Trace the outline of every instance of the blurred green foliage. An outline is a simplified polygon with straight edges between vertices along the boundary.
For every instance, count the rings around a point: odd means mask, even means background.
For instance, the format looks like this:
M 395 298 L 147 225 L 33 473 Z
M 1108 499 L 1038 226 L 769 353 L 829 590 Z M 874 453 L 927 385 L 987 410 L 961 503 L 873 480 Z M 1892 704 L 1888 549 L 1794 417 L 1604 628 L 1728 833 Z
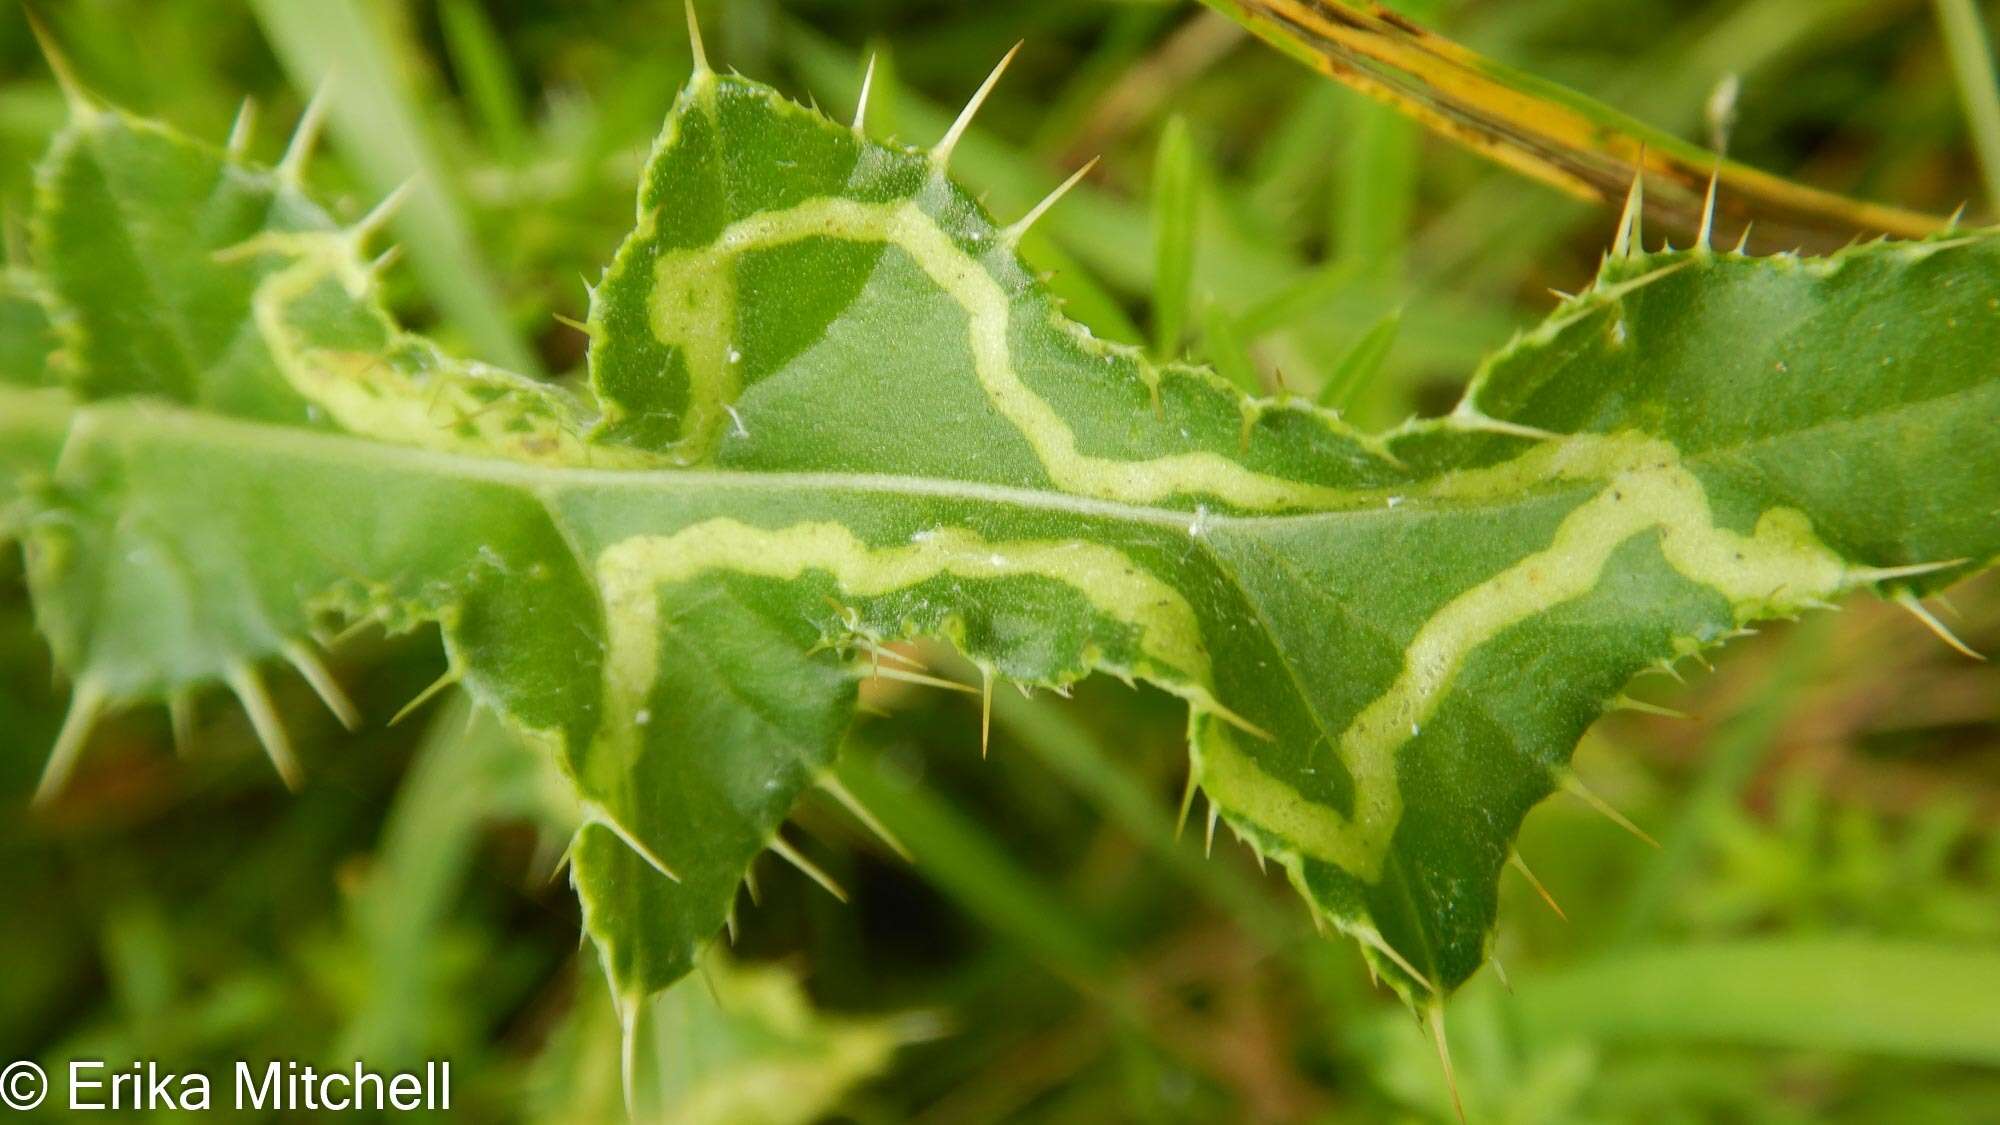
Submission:
M 1431 1045 L 1344 946 L 1319 941 L 1284 888 L 1228 842 L 1204 860 L 1199 823 L 1174 833 L 1184 762 L 1180 705 L 1093 682 L 1074 701 L 1000 699 L 990 758 L 979 759 L 976 703 L 921 690 L 883 691 L 843 776 L 917 858 L 907 864 L 835 805 L 811 798 L 797 814 L 811 855 L 854 894 L 842 906 L 791 869 L 767 865 L 732 956 L 800 969 L 815 1015 L 781 979 L 722 968 L 659 1002 L 637 1068 L 647 1118 L 723 1106 L 715 1120 L 992 1121 L 1450 1119 Z M 1867 606 L 1774 633 L 1731 653 L 1723 674 L 1647 692 L 1693 721 L 1632 717 L 1602 724 L 1579 753 L 1579 768 L 1665 845 L 1650 851 L 1579 806 L 1558 802 L 1532 816 L 1520 846 L 1570 921 L 1511 879 L 1497 949 L 1514 991 L 1483 977 L 1453 1007 L 1451 1028 L 1467 1110 L 1476 1121 L 1967 1121 L 2000 1106 L 2000 670 L 1959 659 L 1892 607 Z M 338 671 L 375 724 L 343 735 L 294 682 L 280 696 L 312 781 L 295 799 L 271 779 L 246 722 L 222 697 L 200 700 L 190 755 L 175 758 L 165 715 L 126 714 L 100 732 L 73 794 L 41 815 L 22 812 L 63 705 L 7 554 L 0 570 L 0 855 L 0 1059 L 139 1058 L 222 1074 L 234 1058 L 453 1060 L 467 1120 L 618 1120 L 619 1036 L 557 867 L 567 817 L 539 762 L 452 701 L 392 730 L 380 724 L 438 672 L 433 640 L 363 635 L 338 649 Z M 1199 7 L 1141 0 L 733 0 L 703 8 L 714 58 L 841 113 L 852 108 L 867 55 L 878 57 L 873 127 L 929 141 L 1007 45 L 1028 44 L 955 164 L 1000 214 L 1018 214 L 1092 154 L 1105 162 L 1031 237 L 1026 250 L 1100 334 L 1139 342 L 1187 339 L 1237 379 L 1337 395 L 1358 420 L 1380 425 L 1445 404 L 1481 354 L 1592 274 L 1612 219 L 1494 169 L 1274 55 Z M 411 253 L 394 286 L 404 318 L 465 351 L 565 376 L 581 363 L 584 286 L 631 224 L 632 182 L 688 61 L 680 2 L 65 0 L 40 11 L 84 82 L 110 100 L 218 140 L 252 94 L 254 152 L 275 159 L 307 94 L 328 75 L 334 155 L 314 175 L 353 215 L 410 174 L 428 185 L 397 231 Z M 1428 0 L 1396 5 L 1481 50 L 1702 141 L 1715 84 L 1740 75 L 1731 153 L 1823 187 L 1943 212 L 1982 192 L 1970 120 L 1984 119 L 1964 5 L 1879 0 Z M 36 159 L 64 112 L 19 10 L 0 14 L 0 221 L 16 257 Z M 2000 649 L 2000 591 L 1989 581 L 1957 594 L 1956 629 L 1976 646 Z

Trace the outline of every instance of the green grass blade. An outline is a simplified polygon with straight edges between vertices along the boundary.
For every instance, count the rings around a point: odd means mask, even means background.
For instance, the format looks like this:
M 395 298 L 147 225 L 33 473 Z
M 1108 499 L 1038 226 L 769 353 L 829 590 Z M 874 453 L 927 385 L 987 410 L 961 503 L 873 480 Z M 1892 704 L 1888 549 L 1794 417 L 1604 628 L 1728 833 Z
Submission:
M 1202 321 L 1204 351 L 1209 361 L 1221 375 L 1248 394 L 1257 395 L 1266 392 L 1260 370 L 1246 343 L 1234 318 L 1217 303 L 1211 302 L 1204 306 Z
M 1389 108 L 1363 102 L 1354 106 L 1357 119 L 1337 175 L 1332 224 L 1339 260 L 1371 278 L 1400 275 L 1412 216 L 1418 195 L 1416 184 L 1420 135 L 1414 124 Z
M 1152 222 L 1156 260 L 1153 305 L 1155 354 L 1168 360 L 1179 356 L 1190 308 L 1200 201 L 1193 145 L 1185 119 L 1170 118 L 1158 142 L 1154 164 Z
M 503 161 L 517 164 L 528 152 L 528 125 L 517 76 L 509 60 L 505 46 L 479 0 L 443 0 L 439 12 L 446 48 L 459 83 L 463 86 L 483 136 Z
M 1367 331 L 1353 346 L 1321 389 L 1318 398 L 1320 405 L 1337 411 L 1348 408 L 1381 370 L 1398 338 L 1402 323 L 1402 312 L 1400 308 L 1390 312 Z
M 1981 15 L 1973 0 L 1934 0 L 1946 48 L 1960 90 L 1974 146 L 1986 183 L 1989 209 L 2000 209 L 2000 77 L 1996 77 L 1991 42 Z
M 1848 1051 L 1987 1065 L 2000 1065 L 2000 1022 L 1992 1018 L 1991 997 L 2000 994 L 2000 955 L 1991 950 L 1836 938 L 1791 938 L 1674 948 L 1617 955 L 1565 972 L 1540 975 L 1518 982 L 1514 1010 L 1529 1033 L 1549 1041 L 1578 1038 L 1608 1041 L 1729 1043 L 1798 1049 Z

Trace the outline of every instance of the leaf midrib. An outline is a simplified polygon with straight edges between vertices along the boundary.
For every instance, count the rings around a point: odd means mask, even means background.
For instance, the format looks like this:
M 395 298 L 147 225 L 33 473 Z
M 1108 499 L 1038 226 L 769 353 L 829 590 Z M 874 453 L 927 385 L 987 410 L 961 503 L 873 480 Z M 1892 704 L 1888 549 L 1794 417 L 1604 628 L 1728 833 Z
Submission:
M 1195 513 L 1073 496 L 1044 490 L 931 478 L 863 473 L 750 472 L 708 469 L 604 469 L 539 466 L 501 458 L 485 458 L 387 443 L 353 435 L 266 424 L 193 411 L 156 402 L 123 401 L 81 404 L 61 390 L 0 388 L 0 416 L 41 425 L 74 449 L 94 438 L 145 443 L 173 434 L 194 444 L 264 453 L 288 460 L 368 465 L 455 480 L 518 488 L 545 500 L 572 491 L 618 490 L 660 494 L 730 490 L 791 495 L 804 491 L 843 492 L 955 500 L 1121 522 L 1186 532 Z M 1207 517 L 1213 526 L 1229 518 L 1219 514 Z
M 1266 514 L 1191 511 L 1084 497 L 1049 490 L 939 478 L 869 473 L 748 471 L 701 468 L 601 469 L 584 466 L 547 466 L 388 443 L 349 433 L 314 430 L 240 419 L 151 400 L 129 399 L 81 403 L 63 389 L 0 386 L 0 417 L 12 423 L 25 418 L 64 439 L 64 448 L 80 445 L 92 430 L 126 431 L 142 443 L 167 430 L 224 448 L 259 448 L 281 458 L 369 463 L 440 477 L 521 488 L 546 501 L 568 491 L 629 490 L 660 494 L 722 488 L 754 493 L 842 492 L 954 500 L 1114 521 L 1188 533 L 1193 525 L 1219 530 L 1392 515 L 1430 507 L 1420 490 L 1409 493 L 1404 508 L 1391 510 L 1365 502 L 1349 508 Z M 1724 460 L 1777 442 L 1889 419 L 1991 389 L 1985 384 L 1973 384 L 1936 396 L 1899 403 L 1858 418 L 1821 419 L 1795 430 L 1701 450 L 1685 458 L 1690 465 Z M 1514 502 L 1534 490 L 1531 484 L 1505 502 Z M 1552 480 L 1540 483 L 1573 487 L 1582 482 Z M 1453 500 L 1453 508 L 1482 502 Z

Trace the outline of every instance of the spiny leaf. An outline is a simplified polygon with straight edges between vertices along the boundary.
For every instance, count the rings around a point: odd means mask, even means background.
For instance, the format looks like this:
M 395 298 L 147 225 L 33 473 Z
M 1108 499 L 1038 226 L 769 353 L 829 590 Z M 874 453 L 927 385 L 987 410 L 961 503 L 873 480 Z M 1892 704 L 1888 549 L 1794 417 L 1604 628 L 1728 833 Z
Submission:
M 51 156 L 37 232 L 41 260 L 144 246 L 123 259 L 159 297 L 120 305 L 100 266 L 49 269 L 70 389 L 0 389 L 10 479 L 27 484 L 31 593 L 62 665 L 112 704 L 159 699 L 285 653 L 325 614 L 441 624 L 456 678 L 562 760 L 585 814 L 571 870 L 625 1011 L 688 973 L 805 787 L 827 776 L 882 644 L 919 635 L 950 640 L 992 678 L 1059 687 L 1098 670 L 1151 682 L 1189 702 L 1193 777 L 1237 836 L 1284 868 L 1317 917 L 1359 938 L 1373 967 L 1414 1002 L 1476 972 L 1492 934 L 1497 879 L 1522 816 L 1570 777 L 1571 748 L 1635 675 L 1858 589 L 1930 591 L 1999 555 L 2000 242 L 1988 236 L 1866 247 L 1820 260 L 1635 252 L 1488 363 L 1455 413 L 1375 437 L 1303 401 L 1250 398 L 1218 375 L 1101 343 L 1065 318 L 997 223 L 948 179 L 937 154 L 876 144 L 751 82 L 701 69 L 676 104 L 640 188 L 639 222 L 593 295 L 590 402 L 441 354 L 376 308 L 361 244 L 265 169 L 110 113 L 81 118 Z

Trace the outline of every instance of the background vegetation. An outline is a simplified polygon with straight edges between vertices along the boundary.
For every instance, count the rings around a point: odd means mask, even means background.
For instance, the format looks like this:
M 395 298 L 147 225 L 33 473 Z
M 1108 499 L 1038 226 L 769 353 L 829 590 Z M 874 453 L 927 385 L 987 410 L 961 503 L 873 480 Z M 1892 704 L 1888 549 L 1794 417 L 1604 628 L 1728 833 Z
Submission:
M 1199 820 L 1177 841 L 1173 821 L 1185 767 L 1180 705 L 1098 682 L 1070 701 L 997 699 L 991 757 L 980 760 L 977 700 L 901 685 L 875 692 L 848 773 L 916 858 L 906 863 L 831 802 L 801 809 L 808 850 L 853 897 L 839 904 L 791 868 L 766 865 L 727 964 L 658 1004 L 645 1038 L 643 1109 L 723 1120 L 991 1121 L 1447 1119 L 1451 1110 L 1428 1042 L 1346 946 L 1318 939 L 1293 896 L 1226 839 L 1204 860 Z M 1497 947 L 1514 992 L 1486 973 L 1456 1001 L 1451 1023 L 1467 1109 L 1476 1120 L 1968 1121 L 2000 1101 L 2000 670 L 1956 656 L 1894 606 L 1854 605 L 1731 649 L 1721 674 L 1645 691 L 1692 720 L 1632 716 L 1601 724 L 1578 754 L 1579 769 L 1663 843 L 1650 850 L 1584 807 L 1560 799 L 1532 817 L 1520 846 L 1569 919 L 1511 879 Z M 0 1059 L 143 1058 L 222 1074 L 234 1058 L 404 1063 L 448 1056 L 475 1119 L 619 1120 L 617 1029 L 556 864 L 562 837 L 544 766 L 447 698 L 393 729 L 381 724 L 439 672 L 435 639 L 359 635 L 337 649 L 338 671 L 373 721 L 349 737 L 292 681 L 281 698 L 311 775 L 299 798 L 276 784 L 242 715 L 221 697 L 200 701 L 191 755 L 175 758 L 165 714 L 121 715 L 100 733 L 74 790 L 45 813 L 22 812 L 64 707 L 7 556 L 0 557 L 0 801 Z M 1480 356 L 1591 276 L 1614 218 L 1492 168 L 1287 61 L 1194 5 L 1134 0 L 733 0 L 704 8 L 713 58 L 846 114 L 870 51 L 881 59 L 871 129 L 929 142 L 1007 46 L 1028 43 L 954 166 L 1002 215 L 1016 215 L 1092 154 L 1102 169 L 1040 227 L 1027 248 L 1099 334 L 1200 354 L 1305 394 L 1325 387 L 1374 425 L 1447 405 Z M 559 378 L 581 364 L 584 288 L 629 227 L 638 166 L 689 63 L 679 2 L 70 0 L 41 10 L 84 82 L 113 102 L 220 140 L 251 92 L 255 151 L 275 160 L 307 94 L 331 73 L 331 150 L 314 179 L 353 214 L 416 174 L 394 286 L 405 319 L 471 353 Z M 1395 6 L 1496 57 L 1707 142 L 1717 82 L 1738 74 L 1731 154 L 1831 189 L 1935 211 L 1988 210 L 1977 152 L 1995 91 L 1964 97 L 1951 63 L 1983 51 L 1970 3 L 1893 0 L 1410 0 Z M 0 198 L 10 254 L 18 256 L 34 161 L 65 114 L 19 10 L 0 15 Z M 1977 647 L 2000 650 L 2000 587 L 1988 580 L 1956 594 L 1955 629 Z

